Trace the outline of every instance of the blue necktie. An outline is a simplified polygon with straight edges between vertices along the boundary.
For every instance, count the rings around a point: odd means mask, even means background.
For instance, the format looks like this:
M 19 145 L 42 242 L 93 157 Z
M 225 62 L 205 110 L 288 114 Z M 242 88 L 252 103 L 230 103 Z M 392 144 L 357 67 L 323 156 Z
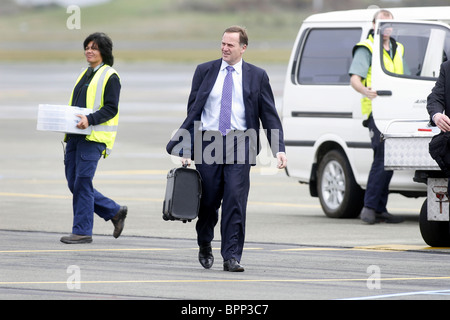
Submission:
M 233 84 L 232 73 L 235 69 L 231 66 L 227 66 L 226 68 L 228 72 L 225 78 L 223 88 L 221 102 L 221 106 L 219 120 L 219 130 L 224 137 L 228 131 L 231 127 L 231 121 L 232 99 L 232 92 Z

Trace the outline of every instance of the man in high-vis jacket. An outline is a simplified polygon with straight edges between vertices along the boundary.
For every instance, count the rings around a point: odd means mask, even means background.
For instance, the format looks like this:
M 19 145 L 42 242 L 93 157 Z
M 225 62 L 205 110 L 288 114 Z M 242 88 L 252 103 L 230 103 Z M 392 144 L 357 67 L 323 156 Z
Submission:
M 374 152 L 374 157 L 368 179 L 364 200 L 364 206 L 361 212 L 360 217 L 362 221 L 369 224 L 373 224 L 379 222 L 396 223 L 403 222 L 402 218 L 393 216 L 388 212 L 386 207 L 388 199 L 389 185 L 394 171 L 384 171 L 384 142 L 380 141 L 380 132 L 376 125 L 372 116 L 372 100 L 377 97 L 377 92 L 371 88 L 371 66 L 373 47 L 373 29 L 367 39 L 355 45 L 353 52 L 353 60 L 349 71 L 350 77 L 350 84 L 355 90 L 363 95 L 361 102 L 362 114 L 368 118 L 362 123 L 369 128 L 372 148 Z M 403 60 L 404 48 L 402 44 L 397 42 L 389 36 L 392 30 L 386 29 L 383 34 L 383 61 L 385 69 L 390 72 L 399 74 L 403 74 L 405 69 Z M 380 10 L 374 16 L 373 23 L 374 29 L 376 20 L 381 19 L 393 19 L 392 13 L 386 10 Z
M 104 196 L 93 187 L 93 180 L 98 162 L 102 156 L 106 158 L 113 147 L 117 131 L 119 112 L 119 101 L 121 85 L 118 73 L 112 67 L 114 60 L 112 53 L 112 41 L 105 33 L 94 33 L 87 37 L 84 42 L 85 56 L 89 67 L 81 73 L 77 80 L 70 99 L 69 105 L 91 109 L 93 113 L 78 116 L 80 119 L 76 126 L 80 129 L 91 128 L 91 133 L 86 135 L 80 134 L 67 134 L 65 138 L 66 145 L 65 156 L 65 173 L 69 188 L 73 195 L 73 225 L 71 234 L 60 238 L 61 242 L 70 244 L 79 243 L 92 243 L 92 236 L 94 212 L 106 221 L 111 220 L 114 226 L 113 237 L 118 238 L 122 232 L 127 212 L 127 206 L 121 206 L 114 201 Z

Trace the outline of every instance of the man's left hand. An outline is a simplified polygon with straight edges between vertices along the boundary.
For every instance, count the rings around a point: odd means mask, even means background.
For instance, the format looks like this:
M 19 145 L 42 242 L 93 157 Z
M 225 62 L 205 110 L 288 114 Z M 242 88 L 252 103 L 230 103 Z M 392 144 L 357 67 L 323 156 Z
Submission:
M 287 158 L 285 153 L 283 152 L 281 152 L 277 154 L 277 158 L 278 162 L 277 167 L 278 169 L 282 169 L 286 168 L 287 164 Z

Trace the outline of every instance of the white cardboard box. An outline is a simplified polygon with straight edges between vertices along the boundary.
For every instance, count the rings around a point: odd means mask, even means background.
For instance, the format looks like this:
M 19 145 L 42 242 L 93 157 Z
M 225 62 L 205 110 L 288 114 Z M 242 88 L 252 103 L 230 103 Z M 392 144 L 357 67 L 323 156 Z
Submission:
M 76 126 L 80 119 L 77 115 L 81 114 L 86 115 L 93 113 L 91 109 L 62 105 L 56 105 L 40 104 L 38 110 L 37 130 L 81 134 L 90 134 L 92 129 L 90 125 L 87 129 L 78 129 Z

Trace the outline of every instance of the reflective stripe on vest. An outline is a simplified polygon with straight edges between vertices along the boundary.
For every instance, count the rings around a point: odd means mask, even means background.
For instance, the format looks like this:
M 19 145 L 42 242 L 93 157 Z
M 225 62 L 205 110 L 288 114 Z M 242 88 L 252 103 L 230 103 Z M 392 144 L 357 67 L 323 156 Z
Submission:
M 118 74 L 111 66 L 104 65 L 95 73 L 88 87 L 86 95 L 86 108 L 92 109 L 95 112 L 102 108 L 104 103 L 103 99 L 104 95 L 104 91 L 109 78 L 113 74 Z M 91 126 L 92 130 L 90 134 L 86 136 L 86 140 L 102 143 L 106 144 L 106 149 L 103 154 L 105 157 L 109 155 L 114 144 L 115 138 L 117 133 L 119 113 L 118 111 L 115 117 L 99 125 Z M 88 69 L 82 72 L 77 81 L 75 87 L 86 72 Z M 69 104 L 72 105 L 73 91 Z
M 397 42 L 397 49 L 394 58 L 392 59 L 387 51 L 383 49 L 383 61 L 385 69 L 390 72 L 398 74 L 404 74 L 403 63 L 402 59 L 404 52 L 404 47 L 402 44 Z M 362 114 L 368 116 L 372 111 L 372 101 L 366 97 L 362 97 L 361 102 Z M 367 39 L 355 45 L 355 49 L 362 46 L 368 48 L 372 55 L 373 49 L 373 42 L 374 40 L 371 34 Z M 362 80 L 363 85 L 367 87 L 371 87 L 371 80 L 372 68 L 370 65 L 366 78 Z

